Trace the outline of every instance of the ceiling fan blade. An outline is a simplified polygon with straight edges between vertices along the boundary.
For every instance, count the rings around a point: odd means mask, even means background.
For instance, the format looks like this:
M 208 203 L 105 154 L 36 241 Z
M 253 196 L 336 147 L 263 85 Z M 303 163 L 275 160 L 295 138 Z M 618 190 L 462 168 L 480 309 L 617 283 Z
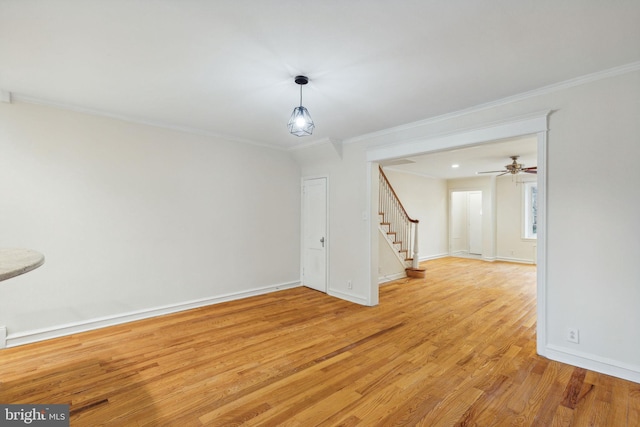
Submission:
M 504 175 L 510 173 L 509 171 L 505 171 L 505 172 L 498 175 L 497 176 L 499 177 Z
M 537 174 L 537 170 L 536 170 L 532 168 L 529 168 L 532 170 L 523 170 L 523 172 L 533 174 Z
M 497 171 L 490 171 L 476 172 L 476 174 L 480 174 L 495 173 L 508 173 L 508 170 L 501 170 Z

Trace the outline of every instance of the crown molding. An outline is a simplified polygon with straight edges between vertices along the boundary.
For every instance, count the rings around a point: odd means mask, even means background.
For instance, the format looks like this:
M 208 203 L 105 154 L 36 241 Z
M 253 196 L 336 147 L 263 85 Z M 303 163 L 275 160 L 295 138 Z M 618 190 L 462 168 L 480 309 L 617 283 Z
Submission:
M 177 125 L 165 122 L 149 120 L 133 116 L 109 112 L 102 110 L 83 107 L 75 105 L 57 102 L 12 92 L 7 92 L 3 91 L 2 93 L 8 93 L 10 102 L 19 102 L 45 106 L 101 117 L 109 118 L 119 120 L 130 123 L 144 125 L 163 129 L 197 135 L 224 140 L 228 142 L 235 142 L 257 146 L 286 152 L 286 148 L 258 141 L 246 139 L 208 131 L 198 128 Z
M 336 150 L 336 151 L 341 157 L 342 151 L 342 147 L 343 141 L 335 138 L 326 137 L 320 139 L 311 141 L 304 143 L 298 144 L 291 146 L 286 149 L 288 151 L 296 151 L 309 148 L 320 145 L 328 144 L 332 144 Z
M 377 161 L 404 157 L 413 155 L 417 153 L 425 153 L 475 145 L 479 143 L 498 140 L 518 136 L 529 135 L 548 130 L 548 117 L 554 110 L 541 111 L 518 116 L 503 120 L 490 122 L 478 127 L 465 127 L 427 137 L 416 137 L 385 144 L 369 149 L 366 154 L 367 161 Z
M 97 116 L 110 118 L 136 124 L 140 124 L 169 130 L 220 139 L 230 142 L 236 142 L 281 151 L 293 151 L 327 143 L 332 143 L 340 156 L 343 144 L 344 145 L 400 132 L 466 115 L 472 113 L 577 86 L 604 79 L 640 70 L 640 60 L 632 63 L 589 74 L 536 89 L 467 108 L 402 125 L 342 140 L 338 140 L 331 138 L 324 138 L 307 143 L 292 145 L 285 147 L 268 143 L 212 132 L 197 128 L 150 120 L 142 118 L 48 100 L 7 91 L 0 91 L 0 101 L 9 103 L 20 102 L 46 106 Z M 335 141 L 341 141 L 337 145 Z
M 551 93 L 600 80 L 617 76 L 640 70 L 640 61 L 636 61 L 631 63 L 593 73 L 545 86 L 540 88 L 481 104 L 452 112 L 390 128 L 350 138 L 344 140 L 343 144 L 348 144 L 388 135 L 447 120 L 503 105 Z

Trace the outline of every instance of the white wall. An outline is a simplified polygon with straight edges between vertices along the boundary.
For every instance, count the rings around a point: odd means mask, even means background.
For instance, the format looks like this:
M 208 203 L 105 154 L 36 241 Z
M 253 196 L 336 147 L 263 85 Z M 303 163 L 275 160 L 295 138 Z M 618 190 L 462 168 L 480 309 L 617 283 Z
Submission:
M 36 105 L 0 103 L 0 246 L 23 247 L 40 251 L 47 257 L 44 266 L 27 274 L 0 283 L 0 324 L 8 327 L 10 344 L 25 335 L 108 319 L 196 302 L 202 303 L 299 284 L 300 169 L 289 153 Z
M 448 253 L 447 234 L 447 193 L 446 180 L 436 179 L 403 172 L 384 167 L 385 174 L 408 213 L 413 218 L 419 220 L 419 260 L 425 260 L 443 256 Z
M 328 294 L 362 304 L 370 304 L 371 284 L 372 276 L 378 288 L 378 266 L 371 266 L 368 254 L 371 247 L 378 249 L 377 208 L 372 209 L 370 203 L 370 188 L 377 183 L 377 165 L 369 175 L 366 162 L 361 161 L 365 157 L 364 145 L 351 145 L 345 148 L 344 152 L 340 153 L 330 144 L 316 144 L 293 152 L 302 169 L 302 176 L 327 176 L 329 191 L 328 203 L 329 207 L 328 254 L 329 261 Z M 348 289 L 346 281 L 351 281 L 353 289 Z
M 378 281 L 380 284 L 406 277 L 406 265 L 400 259 L 395 248 L 389 243 L 389 239 L 384 235 L 382 230 L 380 229 L 378 241 L 378 255 L 379 259 L 378 266 Z
M 331 259 L 332 278 L 338 286 L 346 278 L 354 278 L 354 297 L 365 301 L 371 285 L 355 286 L 360 281 L 376 282 L 372 272 L 376 258 L 368 259 L 374 234 L 362 221 L 361 213 L 371 211 L 368 189 L 374 186 L 367 163 L 366 150 L 428 140 L 438 136 L 486 126 L 523 115 L 550 109 L 555 111 L 549 116 L 547 179 L 547 191 L 546 318 L 539 321 L 546 325 L 546 341 L 539 350 L 550 357 L 620 376 L 640 381 L 640 341 L 638 336 L 640 289 L 640 205 L 637 201 L 640 171 L 636 163 L 640 156 L 640 71 L 586 79 L 481 108 L 471 112 L 422 122 L 354 139 L 344 147 L 343 158 L 312 158 L 321 148 L 310 148 L 308 153 L 301 153 L 303 174 L 324 171 L 331 175 L 331 223 L 353 231 L 332 248 Z M 569 343 L 565 338 L 568 327 L 580 329 L 580 344 Z
M 497 232 L 497 258 L 501 260 L 529 263 L 534 263 L 536 259 L 537 240 L 523 238 L 523 196 L 524 182 L 536 182 L 536 175 L 521 174 L 516 177 L 505 175 L 496 179 L 496 200 L 497 206 L 496 210 L 497 222 L 496 228 Z

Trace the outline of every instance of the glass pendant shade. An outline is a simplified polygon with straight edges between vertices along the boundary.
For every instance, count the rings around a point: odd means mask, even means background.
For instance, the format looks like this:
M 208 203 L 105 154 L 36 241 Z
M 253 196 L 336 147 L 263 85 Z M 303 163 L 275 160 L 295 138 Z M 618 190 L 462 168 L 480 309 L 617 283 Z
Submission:
M 307 109 L 302 106 L 302 87 L 307 84 L 309 80 L 307 76 L 297 75 L 294 80 L 296 84 L 300 85 L 300 106 L 295 108 L 294 109 L 288 123 L 288 128 L 290 133 L 299 137 L 311 135 L 315 126 Z
M 299 137 L 302 136 L 307 136 L 312 134 L 315 126 L 313 121 L 307 109 L 301 105 L 301 106 L 295 108 L 289 120 L 288 124 L 288 128 L 290 133 Z

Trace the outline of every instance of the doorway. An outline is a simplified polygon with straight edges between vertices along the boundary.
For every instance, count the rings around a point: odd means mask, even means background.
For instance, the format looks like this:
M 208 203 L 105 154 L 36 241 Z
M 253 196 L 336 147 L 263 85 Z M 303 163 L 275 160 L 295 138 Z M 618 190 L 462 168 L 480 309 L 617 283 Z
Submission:
M 327 177 L 304 179 L 302 187 L 302 272 L 302 285 L 326 293 L 327 289 L 327 248 L 328 244 L 327 205 Z
M 546 170 L 548 118 L 552 111 L 548 110 L 513 119 L 470 130 L 466 128 L 456 132 L 430 138 L 408 140 L 391 145 L 373 148 L 367 151 L 366 158 L 368 162 L 368 177 L 371 184 L 370 201 L 370 208 L 373 213 L 377 205 L 377 187 L 372 179 L 378 169 L 380 161 L 406 158 L 411 156 L 466 147 L 479 146 L 495 141 L 529 135 L 534 136 L 537 141 L 537 177 L 538 181 L 537 236 L 536 258 L 537 262 L 537 351 L 541 356 L 546 356 L 546 186 Z M 369 254 L 370 270 L 370 285 L 368 299 L 372 304 L 377 304 L 379 291 L 376 274 L 378 266 L 378 254 L 375 245 L 371 245 Z M 369 241 L 377 242 L 376 228 L 372 224 L 370 228 Z
M 482 226 L 482 191 L 452 191 L 450 195 L 450 210 L 449 214 L 450 222 L 450 234 L 449 251 L 451 255 L 462 256 L 468 255 L 481 256 L 483 253 Z

